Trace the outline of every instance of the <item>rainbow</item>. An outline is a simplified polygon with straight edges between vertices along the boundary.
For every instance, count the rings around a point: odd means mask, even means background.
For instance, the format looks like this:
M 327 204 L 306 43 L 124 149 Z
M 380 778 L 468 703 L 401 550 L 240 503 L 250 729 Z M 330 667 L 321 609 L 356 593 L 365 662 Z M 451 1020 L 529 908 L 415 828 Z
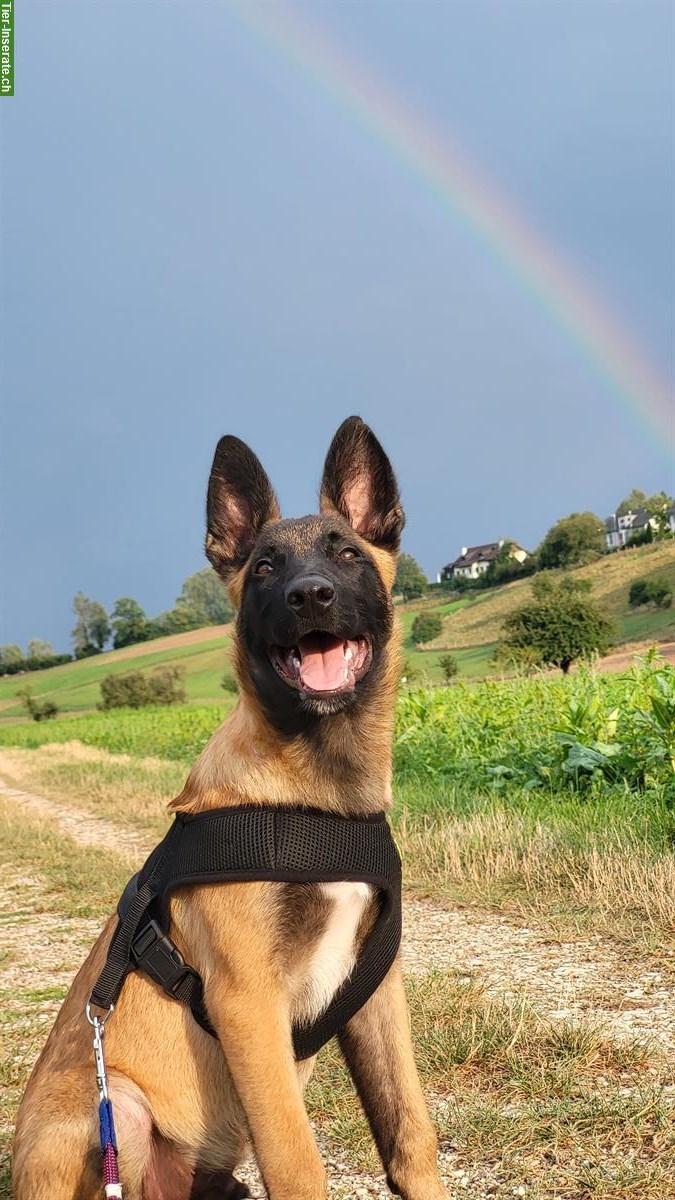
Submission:
M 591 289 L 589 285 L 535 229 L 486 176 L 479 173 L 456 145 L 433 129 L 381 81 L 282 0 L 231 0 L 226 11 L 237 14 L 242 25 L 271 45 L 326 94 L 433 193 L 449 213 L 477 239 L 522 288 L 531 293 L 582 354 L 592 369 L 608 384 L 616 398 L 670 462 L 675 444 L 675 406 L 669 385 L 650 364 L 645 353 Z

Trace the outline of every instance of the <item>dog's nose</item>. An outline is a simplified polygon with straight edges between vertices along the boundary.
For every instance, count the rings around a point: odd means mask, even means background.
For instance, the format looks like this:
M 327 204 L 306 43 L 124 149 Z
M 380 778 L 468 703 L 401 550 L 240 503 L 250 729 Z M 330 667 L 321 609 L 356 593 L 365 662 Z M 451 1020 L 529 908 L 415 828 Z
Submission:
M 335 597 L 335 590 L 332 584 L 327 578 L 317 575 L 308 575 L 294 580 L 288 585 L 285 595 L 287 605 L 299 616 L 305 616 L 311 613 L 318 614 L 328 609 L 333 604 Z

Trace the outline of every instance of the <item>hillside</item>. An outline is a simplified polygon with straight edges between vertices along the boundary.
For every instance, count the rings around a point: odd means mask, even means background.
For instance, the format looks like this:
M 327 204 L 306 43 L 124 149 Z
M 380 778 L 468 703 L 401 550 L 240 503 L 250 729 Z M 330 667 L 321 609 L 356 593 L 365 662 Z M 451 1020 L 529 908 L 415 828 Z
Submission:
M 231 696 L 220 687 L 224 673 L 229 672 L 228 661 L 231 626 L 223 625 L 178 634 L 38 672 L 0 679 L 0 721 L 21 718 L 25 714 L 15 694 L 28 682 L 36 696 L 53 699 L 62 712 L 82 712 L 94 709 L 100 698 L 100 682 L 104 675 L 135 669 L 146 670 L 167 664 L 183 667 L 188 701 L 192 703 L 216 702 L 224 705 L 231 703 Z M 479 679 L 494 671 L 492 657 L 504 618 L 531 594 L 531 582 L 527 580 L 453 601 L 442 601 L 433 595 L 422 600 L 395 606 L 404 631 L 404 651 L 407 677 L 439 682 L 442 677 L 438 659 L 449 649 L 458 661 L 460 678 Z M 675 639 L 675 608 L 663 610 L 630 610 L 627 590 L 636 578 L 659 576 L 669 578 L 675 592 L 675 542 L 664 545 L 643 547 L 605 558 L 574 573 L 593 580 L 593 594 L 606 606 L 618 624 L 620 643 Z M 430 606 L 444 618 L 444 631 L 437 641 L 422 650 L 415 647 L 409 635 L 416 613 Z
M 84 711 L 95 708 L 100 698 L 100 681 L 107 674 L 125 672 L 129 670 L 147 670 L 164 665 L 180 666 L 185 672 L 185 688 L 190 702 L 224 701 L 226 694 L 219 685 L 228 666 L 229 625 L 221 625 L 177 634 L 117 650 L 45 670 L 0 679 L 0 718 L 23 716 L 23 709 L 16 699 L 16 692 L 28 682 L 36 696 L 53 699 L 62 711 Z
M 591 579 L 593 597 L 605 608 L 617 625 L 619 644 L 655 639 L 670 639 L 675 637 L 675 607 L 662 610 L 629 608 L 628 594 L 631 583 L 640 578 L 668 578 L 675 594 L 675 542 L 641 547 L 608 556 L 571 573 L 574 577 Z M 426 652 L 488 646 L 498 641 L 504 619 L 531 596 L 531 579 L 526 579 L 481 594 L 470 603 L 463 600 L 445 615 L 443 633 L 429 647 Z M 445 612 L 443 606 L 436 611 Z

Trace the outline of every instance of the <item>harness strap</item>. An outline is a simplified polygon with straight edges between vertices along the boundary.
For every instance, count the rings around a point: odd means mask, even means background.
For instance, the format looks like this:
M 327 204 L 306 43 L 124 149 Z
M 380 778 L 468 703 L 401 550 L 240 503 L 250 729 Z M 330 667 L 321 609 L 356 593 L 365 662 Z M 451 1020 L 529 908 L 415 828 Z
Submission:
M 121 918 L 109 947 L 106 962 L 91 993 L 90 1002 L 106 1010 L 116 1003 L 127 975 L 135 966 L 131 950 L 133 941 L 139 926 L 158 893 L 158 886 L 163 867 L 169 858 L 172 845 L 178 832 L 178 826 L 175 820 L 162 842 L 152 852 L 143 868 L 128 883 L 118 904 L 118 914 Z M 146 875 L 145 881 L 140 885 L 141 875 Z
M 347 818 L 315 811 L 244 806 L 189 815 L 179 813 L 162 843 L 157 846 L 139 873 L 130 880 L 117 907 L 120 920 L 110 946 L 107 961 L 92 992 L 91 1001 L 106 1009 L 116 1002 L 128 972 L 137 968 L 148 974 L 172 997 L 187 1005 L 200 1025 L 212 1036 L 216 1035 L 207 1013 L 201 976 L 186 963 L 170 937 L 170 895 L 177 888 L 190 885 L 257 880 L 306 883 L 350 880 L 369 883 L 379 890 L 381 903 L 376 922 L 361 952 L 354 971 L 313 1025 L 293 1028 L 294 1053 L 298 1061 L 313 1055 L 357 1013 L 383 980 L 398 952 L 401 933 L 401 874 L 400 859 L 384 812 L 370 818 Z

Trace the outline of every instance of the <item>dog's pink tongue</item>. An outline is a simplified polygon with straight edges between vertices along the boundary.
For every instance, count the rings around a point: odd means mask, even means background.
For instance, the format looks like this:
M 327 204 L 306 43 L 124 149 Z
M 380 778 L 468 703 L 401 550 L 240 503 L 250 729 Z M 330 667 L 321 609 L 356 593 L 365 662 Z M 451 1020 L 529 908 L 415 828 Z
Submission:
M 349 680 L 351 659 L 345 659 L 345 644 L 341 639 L 332 641 L 326 638 L 316 638 L 308 636 L 301 639 L 298 648 L 300 652 L 300 679 L 302 684 L 314 691 L 333 691 L 345 685 Z M 347 646 L 356 652 L 356 643 L 348 642 Z

